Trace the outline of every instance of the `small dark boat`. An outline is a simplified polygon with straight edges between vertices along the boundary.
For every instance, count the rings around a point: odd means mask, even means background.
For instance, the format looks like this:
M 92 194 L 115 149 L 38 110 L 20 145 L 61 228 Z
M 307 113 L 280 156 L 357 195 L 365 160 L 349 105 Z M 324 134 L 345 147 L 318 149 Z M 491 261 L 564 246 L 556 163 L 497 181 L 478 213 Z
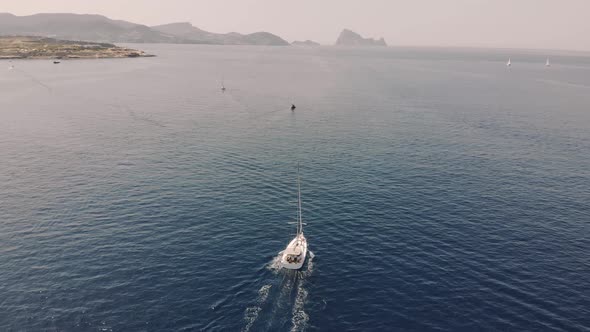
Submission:
M 61 62 L 58 60 L 54 60 L 53 62 L 54 64 L 58 64 Z
M 296 107 L 293 103 L 290 109 L 293 111 L 297 108 Z

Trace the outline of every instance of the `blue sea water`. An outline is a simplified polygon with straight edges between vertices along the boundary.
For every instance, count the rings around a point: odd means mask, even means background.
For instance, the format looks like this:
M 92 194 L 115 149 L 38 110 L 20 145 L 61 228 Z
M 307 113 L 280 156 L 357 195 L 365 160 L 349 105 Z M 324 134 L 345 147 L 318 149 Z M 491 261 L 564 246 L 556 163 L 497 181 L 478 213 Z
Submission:
M 0 61 L 0 331 L 590 331 L 590 54 L 508 50 L 391 48 L 373 49 L 237 47 L 162 45 L 132 45 L 159 55 L 155 58 L 67 61 L 55 66 L 49 61 L 14 61 L 15 70 L 7 70 L 8 63 Z M 314 256 L 300 272 L 280 271 L 275 259 L 295 233 L 296 167 L 300 161 L 305 232 Z M 547 55 L 554 65 L 543 67 Z M 228 91 L 219 91 L 222 79 Z M 504 66 L 509 56 L 514 66 Z

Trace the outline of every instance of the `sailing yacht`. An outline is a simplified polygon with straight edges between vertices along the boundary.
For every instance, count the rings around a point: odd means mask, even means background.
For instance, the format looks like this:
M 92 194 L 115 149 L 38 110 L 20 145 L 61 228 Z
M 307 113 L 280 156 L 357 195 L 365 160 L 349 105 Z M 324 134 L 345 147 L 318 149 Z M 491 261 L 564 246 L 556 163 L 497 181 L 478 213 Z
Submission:
M 303 232 L 303 227 L 301 203 L 300 181 L 299 172 L 299 166 L 298 169 L 298 198 L 297 231 L 295 238 L 291 241 L 283 252 L 281 258 L 280 263 L 283 268 L 295 270 L 300 269 L 303 265 L 305 261 L 307 253 L 307 242 Z
M 545 65 L 546 67 L 550 67 L 551 65 L 548 58 L 546 60 L 546 64 Z
M 511 65 L 511 60 L 509 57 L 507 64 L 506 62 L 506 66 L 510 67 Z

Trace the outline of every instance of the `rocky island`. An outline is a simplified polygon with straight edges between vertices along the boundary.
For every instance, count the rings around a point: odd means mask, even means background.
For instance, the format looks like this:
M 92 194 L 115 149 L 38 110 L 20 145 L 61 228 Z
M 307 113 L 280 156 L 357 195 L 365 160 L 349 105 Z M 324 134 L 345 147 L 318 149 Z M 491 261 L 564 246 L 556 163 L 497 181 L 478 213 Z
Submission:
M 291 44 L 291 45 L 296 46 L 305 46 L 310 47 L 321 46 L 320 44 L 311 40 L 307 40 L 303 41 L 293 41 Z
M 364 38 L 359 34 L 345 28 L 340 34 L 336 42 L 336 46 L 387 46 L 383 37 L 378 40 L 371 38 Z
M 149 55 L 142 51 L 117 46 L 113 44 L 106 43 L 75 41 L 62 40 L 50 38 L 33 36 L 0 36 L 0 59 L 69 59 L 100 58 L 120 58 L 141 57 L 154 56 Z

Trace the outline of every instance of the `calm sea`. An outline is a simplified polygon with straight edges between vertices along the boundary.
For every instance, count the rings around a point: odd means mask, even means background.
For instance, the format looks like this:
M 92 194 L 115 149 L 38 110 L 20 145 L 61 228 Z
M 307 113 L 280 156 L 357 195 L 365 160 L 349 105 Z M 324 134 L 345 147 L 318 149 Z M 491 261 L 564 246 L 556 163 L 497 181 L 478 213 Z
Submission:
M 368 49 L 132 45 L 156 54 L 156 58 L 68 61 L 14 61 L 13 71 L 0 61 L 0 331 L 590 331 L 590 54 L 508 50 L 388 48 Z M 296 167 L 300 162 L 305 233 L 314 256 L 299 273 L 277 270 L 276 258 L 295 233 Z M 548 56 L 553 66 L 543 66 Z M 504 66 L 509 56 L 513 67 Z

